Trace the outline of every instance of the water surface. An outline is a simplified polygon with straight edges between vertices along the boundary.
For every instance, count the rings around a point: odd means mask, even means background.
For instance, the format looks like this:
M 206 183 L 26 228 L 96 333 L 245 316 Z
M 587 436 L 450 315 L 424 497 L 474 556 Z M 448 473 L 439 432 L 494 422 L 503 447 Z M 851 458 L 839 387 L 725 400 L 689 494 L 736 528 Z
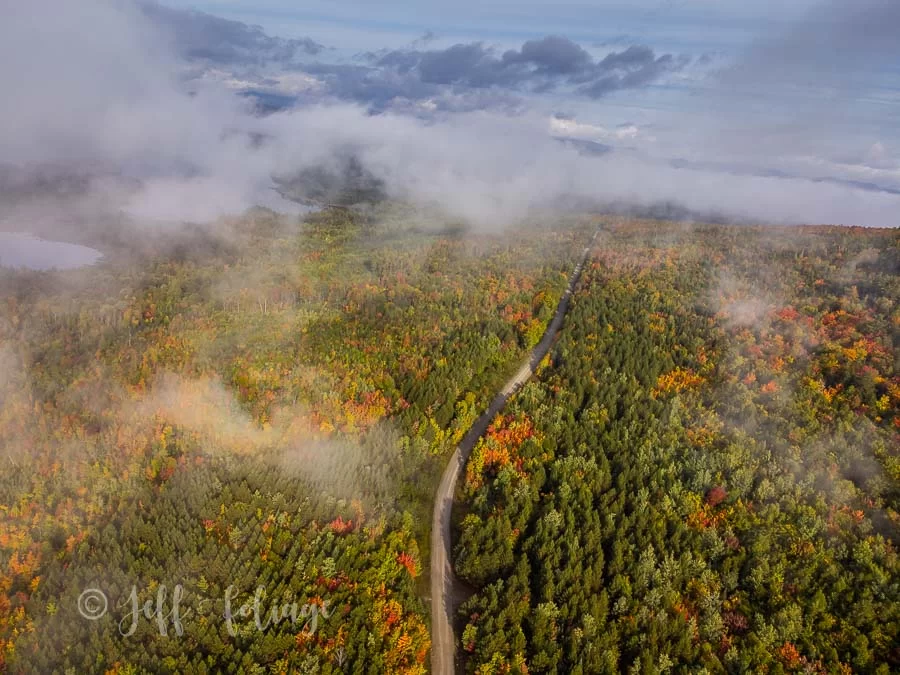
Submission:
M 73 269 L 94 264 L 103 256 L 99 251 L 82 245 L 45 240 L 23 233 L 0 232 L 0 266 L 14 268 L 25 268 L 34 270 Z

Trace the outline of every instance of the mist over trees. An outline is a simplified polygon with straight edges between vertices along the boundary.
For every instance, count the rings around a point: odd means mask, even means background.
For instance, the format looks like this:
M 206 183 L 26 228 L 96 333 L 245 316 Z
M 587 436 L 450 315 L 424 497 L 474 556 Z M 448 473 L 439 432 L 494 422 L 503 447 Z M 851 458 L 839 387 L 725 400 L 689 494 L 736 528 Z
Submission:
M 598 250 L 548 365 L 495 422 L 469 460 L 461 496 L 455 571 L 476 590 L 459 610 L 460 647 L 468 672 L 666 672 L 687 667 L 713 672 L 892 672 L 900 662 L 896 644 L 900 625 L 898 474 L 900 416 L 898 378 L 898 237 L 894 231 L 704 227 L 625 227 Z
M 893 231 L 834 228 L 777 229 L 579 217 L 491 235 L 473 232 L 402 205 L 385 203 L 364 208 L 324 210 L 298 220 L 259 209 L 225 225 L 218 236 L 204 230 L 134 243 L 143 253 L 68 272 L 0 271 L 0 451 L 6 462 L 0 481 L 0 652 L 10 672 L 74 670 L 426 672 L 430 647 L 426 595 L 432 496 L 446 456 L 544 331 L 581 249 L 600 223 L 601 233 L 558 341 L 536 375 L 493 422 L 469 460 L 456 508 L 453 565 L 472 593 L 460 609 L 457 638 L 464 669 L 474 672 L 663 672 L 687 667 L 716 672 L 890 672 L 897 664 L 898 410 L 897 234 Z M 257 631 L 250 616 L 235 636 L 224 621 L 224 599 L 231 584 L 246 602 L 262 584 L 265 604 L 327 602 L 333 613 L 312 633 L 289 621 Z M 144 602 L 180 585 L 191 616 L 177 640 L 144 620 L 132 636 L 119 633 L 133 587 Z M 87 622 L 77 609 L 84 589 L 103 589 L 112 608 L 103 620 Z
M 541 331 L 564 286 L 569 259 L 584 242 L 581 229 L 527 229 L 516 243 L 498 235 L 468 235 L 453 224 L 431 226 L 414 210 L 326 210 L 299 220 L 259 209 L 224 226 L 217 236 L 203 231 L 134 242 L 141 255 L 108 258 L 96 267 L 64 272 L 0 271 L 0 453 L 6 464 L 0 479 L 0 663 L 11 672 L 85 671 L 247 672 L 252 670 L 425 672 L 430 644 L 423 594 L 432 488 L 443 458 Z M 328 602 L 332 614 L 313 634 L 287 620 L 263 632 L 244 616 L 241 632 L 231 636 L 223 619 L 224 597 L 232 584 L 245 602 L 263 585 L 267 604 Z M 184 635 L 160 635 L 155 621 L 141 620 L 137 634 L 119 633 L 133 587 L 144 603 L 165 586 L 170 597 L 177 584 L 184 589 Z M 93 623 L 77 611 L 84 589 L 99 589 L 108 596 L 109 615 Z

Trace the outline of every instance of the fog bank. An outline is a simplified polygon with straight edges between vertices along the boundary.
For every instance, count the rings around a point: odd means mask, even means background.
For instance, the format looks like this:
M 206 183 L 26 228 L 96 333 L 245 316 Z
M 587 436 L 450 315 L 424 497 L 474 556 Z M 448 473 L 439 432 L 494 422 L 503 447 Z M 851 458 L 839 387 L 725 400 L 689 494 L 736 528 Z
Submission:
M 8 94 L 0 115 L 0 153 L 11 175 L 47 166 L 64 171 L 68 168 L 93 176 L 86 189 L 100 209 L 144 223 L 205 222 L 260 204 L 288 208 L 273 191 L 273 177 L 289 176 L 352 154 L 382 183 L 389 196 L 439 208 L 449 216 L 482 227 L 500 227 L 538 210 L 574 204 L 629 203 L 639 207 L 672 201 L 692 211 L 765 222 L 897 225 L 900 218 L 900 195 L 859 190 L 849 186 L 778 177 L 745 176 L 694 168 L 678 168 L 633 154 L 615 152 L 599 157 L 585 156 L 549 136 L 546 118 L 528 113 L 513 115 L 484 111 L 451 113 L 427 119 L 392 113 L 372 114 L 361 105 L 328 101 L 263 117 L 255 115 L 248 101 L 216 83 L 201 84 L 185 77 L 186 67 L 165 31 L 129 0 L 86 0 L 76 5 L 45 0 L 12 5 L 0 29 L 0 87 Z

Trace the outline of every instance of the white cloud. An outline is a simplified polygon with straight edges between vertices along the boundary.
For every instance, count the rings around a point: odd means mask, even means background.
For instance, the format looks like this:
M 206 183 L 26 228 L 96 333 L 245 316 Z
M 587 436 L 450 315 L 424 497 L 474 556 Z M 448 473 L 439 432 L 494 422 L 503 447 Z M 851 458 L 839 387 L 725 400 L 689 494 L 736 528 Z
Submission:
M 586 123 L 582 123 L 570 118 L 552 117 L 550 121 L 550 134 L 562 138 L 596 141 L 600 142 L 612 140 L 634 140 L 642 137 L 651 140 L 644 136 L 637 125 L 628 123 L 620 125 L 613 129 L 609 129 L 603 126 Z
M 609 139 L 611 136 L 609 130 L 604 127 L 584 123 L 580 123 L 573 119 L 554 117 L 550 119 L 550 132 L 554 135 L 566 138 L 601 141 Z
M 863 164 L 874 169 L 883 169 L 887 170 L 900 171 L 900 158 L 892 154 L 882 142 L 878 141 L 864 152 L 862 159 Z
M 315 77 L 304 73 L 294 72 L 271 75 L 271 79 L 275 82 L 275 88 L 282 93 L 295 95 L 302 93 L 317 92 L 323 90 L 323 83 Z
M 900 197 L 799 180 L 747 177 L 676 168 L 617 152 L 600 158 L 587 158 L 551 138 L 546 117 L 528 113 L 515 116 L 482 112 L 449 114 L 427 121 L 392 113 L 373 115 L 356 105 L 320 105 L 257 119 L 246 104 L 214 78 L 188 96 L 180 83 L 182 64 L 165 50 L 154 27 L 130 4 L 117 0 L 84 0 L 76 6 L 43 0 L 13 5 L 0 29 L 0 87 L 6 98 L 0 113 L 0 157 L 20 165 L 47 163 L 131 175 L 141 180 L 142 188 L 104 192 L 111 210 L 124 208 L 138 218 L 201 221 L 272 199 L 272 174 L 289 174 L 352 150 L 394 196 L 439 206 L 452 215 L 485 226 L 496 226 L 573 198 L 649 205 L 659 201 L 676 202 L 695 210 L 769 221 L 898 224 Z M 641 131 L 635 126 L 611 128 L 562 119 L 550 124 L 578 137 L 631 139 Z M 282 86 L 301 88 L 316 83 L 287 76 Z

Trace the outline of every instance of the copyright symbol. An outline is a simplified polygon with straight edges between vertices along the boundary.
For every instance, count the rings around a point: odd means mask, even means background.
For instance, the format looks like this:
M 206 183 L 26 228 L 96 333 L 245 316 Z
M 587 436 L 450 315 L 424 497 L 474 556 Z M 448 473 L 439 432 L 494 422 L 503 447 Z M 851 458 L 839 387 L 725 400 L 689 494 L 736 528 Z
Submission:
M 93 621 L 100 619 L 106 614 L 108 607 L 107 597 L 100 589 L 90 588 L 82 592 L 78 599 L 78 611 L 84 618 Z

